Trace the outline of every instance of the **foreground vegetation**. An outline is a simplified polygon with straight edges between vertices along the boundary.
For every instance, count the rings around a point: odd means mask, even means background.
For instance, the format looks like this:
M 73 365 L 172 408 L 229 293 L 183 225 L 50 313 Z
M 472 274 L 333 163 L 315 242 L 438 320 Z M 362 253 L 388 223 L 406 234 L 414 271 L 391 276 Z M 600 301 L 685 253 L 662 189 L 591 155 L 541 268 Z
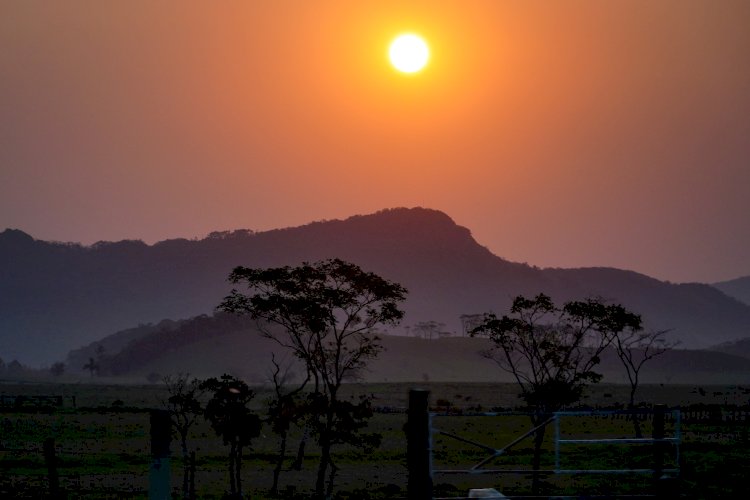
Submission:
M 48 482 L 42 444 L 46 438 L 55 438 L 61 488 L 72 498 L 147 498 L 150 462 L 149 408 L 158 408 L 167 395 L 162 386 L 3 384 L 0 389 L 6 405 L 1 409 L 0 496 L 4 498 L 40 498 L 47 494 Z M 747 422 L 731 422 L 731 409 L 748 406 L 748 391 L 741 387 L 644 386 L 639 399 L 701 411 L 702 421 L 683 421 L 680 490 L 689 498 L 733 498 L 746 491 L 745 479 L 750 472 L 750 451 Z M 397 412 L 405 407 L 410 384 L 344 385 L 343 396 L 349 398 L 370 393 L 379 412 L 370 420 L 367 431 L 382 434 L 382 444 L 370 454 L 353 447 L 342 447 L 335 456 L 339 467 L 336 498 L 405 498 L 406 483 L 404 423 L 407 415 Z M 439 411 L 455 412 L 513 408 L 520 403 L 514 385 L 430 383 L 422 385 L 431 391 L 431 404 Z M 199 498 L 222 498 L 227 488 L 227 450 L 206 421 L 198 421 L 188 438 L 196 451 L 196 493 Z M 643 475 L 548 475 L 542 483 L 543 494 L 606 495 L 650 493 L 650 479 Z M 497 417 L 435 417 L 435 427 L 500 448 L 529 429 L 528 419 L 522 416 Z M 650 450 L 642 446 L 569 447 L 563 450 L 563 468 L 617 468 L 648 467 Z M 242 472 L 247 498 L 269 498 L 278 440 L 266 425 L 245 456 Z M 435 475 L 436 496 L 463 496 L 470 487 L 493 486 L 512 496 L 530 492 L 530 477 L 524 473 L 480 476 Z M 308 498 L 315 480 L 320 451 L 310 442 L 301 471 L 291 470 L 292 456 L 280 477 L 281 498 Z M 622 418 L 569 418 L 562 423 L 565 436 L 629 436 L 633 428 Z M 434 437 L 435 469 L 466 467 L 486 456 L 481 450 L 442 436 Z M 621 407 L 628 402 L 628 386 L 601 385 L 584 394 L 584 404 L 594 407 Z M 528 439 L 491 464 L 491 468 L 528 469 L 533 455 L 533 443 Z M 180 492 L 182 464 L 177 440 L 172 440 L 172 491 Z M 31 401 L 18 405 L 11 404 L 13 396 L 62 396 L 62 407 Z M 546 440 L 542 468 L 547 470 L 553 466 L 552 443 Z M 260 388 L 254 402 L 260 414 L 271 390 Z M 290 434 L 290 444 L 299 442 L 299 431 Z M 651 432 L 647 422 L 643 433 Z

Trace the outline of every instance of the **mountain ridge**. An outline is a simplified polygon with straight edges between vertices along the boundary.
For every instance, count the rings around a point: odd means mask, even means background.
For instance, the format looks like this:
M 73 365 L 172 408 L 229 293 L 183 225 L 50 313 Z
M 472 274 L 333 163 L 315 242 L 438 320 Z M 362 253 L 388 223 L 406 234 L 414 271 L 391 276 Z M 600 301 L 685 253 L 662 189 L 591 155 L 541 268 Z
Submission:
M 705 347 L 747 336 L 750 331 L 750 307 L 705 284 L 669 284 L 636 272 L 611 268 L 545 269 L 505 260 L 476 242 L 467 228 L 457 225 L 445 212 L 417 207 L 388 209 L 367 215 L 357 215 L 341 220 L 313 222 L 302 226 L 259 232 L 247 230 L 215 232 L 202 239 L 171 239 L 149 245 L 139 241 L 99 242 L 89 246 L 39 241 L 18 230 L 7 230 L 0 234 L 0 356 L 7 361 L 17 358 L 23 362 L 46 363 L 63 358 L 68 351 L 132 326 L 210 313 L 231 288 L 226 278 L 234 266 L 271 267 L 338 257 L 406 286 L 410 292 L 405 307 L 407 314 L 402 328 L 421 321 L 433 320 L 447 324 L 446 330 L 460 333 L 459 315 L 506 310 L 515 295 L 535 295 L 543 291 L 559 301 L 598 296 L 621 303 L 644 316 L 648 327 L 669 330 L 688 347 Z

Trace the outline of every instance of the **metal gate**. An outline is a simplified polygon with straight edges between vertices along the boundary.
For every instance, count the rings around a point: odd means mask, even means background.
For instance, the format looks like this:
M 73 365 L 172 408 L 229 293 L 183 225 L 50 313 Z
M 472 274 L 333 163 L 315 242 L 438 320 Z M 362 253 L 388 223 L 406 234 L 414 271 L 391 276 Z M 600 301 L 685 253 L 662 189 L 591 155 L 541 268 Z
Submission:
M 425 499 L 432 498 L 433 477 L 443 474 L 499 474 L 518 473 L 577 474 L 652 474 L 656 480 L 668 475 L 675 477 L 679 475 L 681 414 L 678 409 L 668 410 L 664 405 L 656 405 L 648 414 L 653 419 L 652 438 L 603 438 L 583 439 L 566 436 L 562 433 L 561 420 L 572 417 L 592 416 L 603 418 L 627 418 L 644 412 L 622 411 L 564 411 L 556 412 L 541 424 L 530 429 L 499 448 L 439 428 L 436 423 L 440 418 L 463 417 L 496 417 L 514 415 L 529 415 L 516 412 L 463 413 L 459 414 L 430 412 L 428 403 L 429 391 L 410 390 L 407 430 L 408 445 L 407 450 L 407 459 L 409 471 L 409 483 L 408 490 L 410 499 Z M 564 448 L 568 445 L 648 445 L 653 448 L 652 467 L 595 469 L 589 468 L 564 468 L 561 464 Z M 537 471 L 530 469 L 494 469 L 485 467 L 515 446 L 531 436 L 539 429 L 553 424 L 555 463 L 554 468 Z M 486 451 L 487 455 L 469 468 L 443 469 L 434 467 L 433 437 L 437 435 L 442 435 Z M 672 436 L 665 436 L 665 421 L 668 417 L 673 424 Z M 669 454 L 669 447 L 675 452 L 669 461 L 664 460 Z

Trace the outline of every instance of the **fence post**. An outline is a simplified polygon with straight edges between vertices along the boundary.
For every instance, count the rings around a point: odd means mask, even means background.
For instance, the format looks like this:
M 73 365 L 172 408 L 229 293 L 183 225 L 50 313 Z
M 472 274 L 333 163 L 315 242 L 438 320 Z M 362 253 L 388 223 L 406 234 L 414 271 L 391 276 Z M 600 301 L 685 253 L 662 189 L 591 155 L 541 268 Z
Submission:
M 171 439 L 171 425 L 169 412 L 164 410 L 152 410 L 150 414 L 150 429 L 152 462 L 149 473 L 149 500 L 169 500 L 171 497 L 170 452 L 169 447 Z
M 655 492 L 657 497 L 662 499 L 675 498 L 679 495 L 678 486 L 675 481 L 663 475 L 665 451 L 668 447 L 667 443 L 661 442 L 654 442 L 654 478 Z M 653 406 L 653 439 L 657 440 L 661 440 L 665 438 L 665 415 L 667 411 L 667 406 L 663 404 L 659 404 Z
M 55 453 L 55 442 L 53 438 L 46 438 L 43 444 L 43 450 L 45 461 L 48 471 L 49 492 L 51 499 L 57 499 L 61 498 L 59 487 L 59 477 L 57 469 L 57 463 Z
M 195 480 L 196 462 L 195 455 L 195 451 L 191 451 L 190 456 L 189 482 L 189 500 L 196 500 Z
M 429 390 L 413 389 L 409 391 L 409 399 L 408 418 L 406 427 L 407 439 L 407 462 L 408 474 L 407 497 L 411 500 L 431 500 L 433 491 L 431 463 L 431 435 L 429 418 Z
M 666 405 L 662 404 L 653 405 L 653 423 L 652 436 L 654 440 L 660 440 L 665 438 L 665 422 L 664 418 L 666 410 Z M 654 442 L 653 451 L 654 459 L 654 463 L 653 467 L 654 471 L 654 480 L 658 481 L 663 476 L 664 461 L 664 457 L 663 453 L 664 449 L 664 443 L 660 442 Z

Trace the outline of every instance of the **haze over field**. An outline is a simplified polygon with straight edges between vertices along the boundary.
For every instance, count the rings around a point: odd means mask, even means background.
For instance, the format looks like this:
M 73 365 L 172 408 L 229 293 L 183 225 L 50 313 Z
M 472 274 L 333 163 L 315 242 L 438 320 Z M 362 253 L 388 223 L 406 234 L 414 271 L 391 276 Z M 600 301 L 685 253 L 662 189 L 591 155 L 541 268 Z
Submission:
M 662 280 L 716 282 L 750 275 L 750 168 L 750 3 L 744 0 L 584 1 L 577 2 L 415 1 L 222 2 L 10 1 L 0 4 L 0 228 L 18 228 L 42 240 L 81 241 L 143 239 L 150 243 L 174 237 L 201 237 L 214 230 L 249 228 L 260 231 L 400 206 L 427 206 L 444 210 L 498 256 L 544 267 L 606 266 L 633 270 Z M 430 61 L 422 71 L 406 77 L 390 67 L 387 56 L 389 41 L 402 31 L 418 32 L 429 43 Z

